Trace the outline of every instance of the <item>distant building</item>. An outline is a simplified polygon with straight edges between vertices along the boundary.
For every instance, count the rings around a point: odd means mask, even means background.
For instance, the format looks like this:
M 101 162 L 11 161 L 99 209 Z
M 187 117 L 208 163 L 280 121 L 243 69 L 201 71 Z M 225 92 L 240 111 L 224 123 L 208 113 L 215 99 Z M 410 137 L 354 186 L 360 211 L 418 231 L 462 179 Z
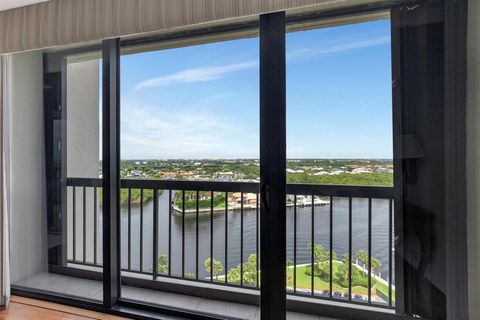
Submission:
M 363 167 L 359 167 L 359 168 L 354 169 L 350 172 L 353 174 L 358 174 L 371 173 L 372 171 L 371 169 Z
M 243 204 L 246 205 L 251 206 L 253 207 L 257 205 L 257 195 L 254 193 L 244 193 L 243 196 Z M 242 194 L 239 192 L 237 192 L 232 194 L 229 200 L 230 204 L 234 204 L 234 207 L 240 207 L 242 202 Z
M 286 171 L 288 173 L 303 173 L 306 171 L 302 170 L 296 170 L 287 168 Z
M 193 172 L 180 172 L 182 173 L 178 173 L 178 176 L 183 179 L 187 179 L 191 178 L 196 174 Z
M 235 179 L 235 173 L 233 172 L 216 172 L 215 174 L 214 172 L 213 178 L 214 180 L 223 181 L 234 181 Z
M 257 201 L 257 194 L 253 193 L 248 193 L 244 195 L 244 197 L 246 204 L 252 206 L 256 206 L 258 202 Z
M 177 173 L 175 172 L 160 172 L 158 173 L 161 178 L 168 179 L 175 179 L 177 177 Z
M 131 176 L 137 177 L 142 176 L 142 171 L 138 170 L 132 170 L 131 172 Z

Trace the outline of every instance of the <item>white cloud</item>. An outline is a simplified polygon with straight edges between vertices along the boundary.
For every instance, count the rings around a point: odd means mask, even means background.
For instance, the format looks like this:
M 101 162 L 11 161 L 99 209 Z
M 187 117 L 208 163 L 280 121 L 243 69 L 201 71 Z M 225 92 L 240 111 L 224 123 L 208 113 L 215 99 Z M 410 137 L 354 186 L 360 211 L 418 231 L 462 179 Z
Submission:
M 252 149 L 252 143 L 257 144 L 258 137 L 247 137 L 236 125 L 234 119 L 230 119 L 227 115 L 220 115 L 202 108 L 190 106 L 183 111 L 175 110 L 175 107 L 150 107 L 131 105 L 124 105 L 122 124 L 122 157 L 126 159 L 147 158 L 212 158 L 244 155 L 246 151 Z
M 230 74 L 236 72 L 257 67 L 259 61 L 246 61 L 237 63 L 219 66 L 199 67 L 180 71 L 170 74 L 145 80 L 141 82 L 135 87 L 134 91 L 136 91 L 147 88 L 165 86 L 182 83 L 189 83 L 210 81 L 224 78 Z M 370 47 L 390 43 L 390 37 L 384 36 L 371 39 L 350 42 L 322 48 L 305 48 L 297 50 L 287 55 L 287 59 L 292 60 L 297 59 L 308 58 L 323 54 L 337 53 L 345 51 Z
M 308 58 L 319 55 L 325 54 L 338 53 L 351 50 L 360 49 L 381 45 L 390 43 L 390 36 L 382 36 L 384 37 L 379 37 L 365 40 L 355 41 L 340 44 L 322 48 L 313 48 L 315 49 L 308 48 L 300 49 L 295 51 L 291 53 L 286 57 L 289 59 L 295 59 Z
M 145 88 L 163 86 L 179 83 L 186 83 L 201 82 L 221 79 L 231 73 L 256 67 L 259 63 L 256 61 L 246 61 L 241 63 L 225 65 L 221 66 L 205 67 L 194 68 L 181 71 L 171 74 L 146 80 L 139 83 L 135 88 L 136 91 Z

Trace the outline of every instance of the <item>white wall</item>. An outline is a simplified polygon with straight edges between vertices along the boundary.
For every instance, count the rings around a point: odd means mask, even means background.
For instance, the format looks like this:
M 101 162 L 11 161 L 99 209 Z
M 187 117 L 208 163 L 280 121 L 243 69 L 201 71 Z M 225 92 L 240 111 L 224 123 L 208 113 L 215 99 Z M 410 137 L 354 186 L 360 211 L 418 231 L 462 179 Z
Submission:
M 468 4 L 469 8 L 468 25 L 467 64 L 467 177 L 468 239 L 468 260 L 469 304 L 470 320 L 476 320 L 480 319 L 480 304 L 478 300 L 480 296 L 480 21 L 479 17 L 480 9 L 480 1 L 476 0 L 470 0 Z
M 45 212 L 44 154 L 43 127 L 43 65 L 41 52 L 32 52 L 12 55 L 11 60 L 10 140 L 10 225 L 11 269 L 12 283 L 39 271 L 43 269 L 46 263 Z

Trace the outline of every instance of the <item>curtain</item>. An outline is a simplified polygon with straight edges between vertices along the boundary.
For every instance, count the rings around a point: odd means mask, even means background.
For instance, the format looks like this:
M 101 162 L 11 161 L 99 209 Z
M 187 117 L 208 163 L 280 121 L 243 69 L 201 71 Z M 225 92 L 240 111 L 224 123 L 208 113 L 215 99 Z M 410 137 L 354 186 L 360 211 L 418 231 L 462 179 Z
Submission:
M 0 12 L 0 53 L 9 53 L 94 41 L 98 41 L 102 39 L 150 32 L 167 31 L 174 29 L 195 26 L 222 20 L 236 18 L 252 19 L 259 14 L 288 9 L 300 10 L 313 6 L 330 10 L 347 6 L 358 4 L 359 0 L 201 0 L 51 0 L 43 3 Z M 381 0 L 367 0 L 368 3 L 381 2 Z
M 9 239 L 8 198 L 7 180 L 8 138 L 7 122 L 9 96 L 8 91 L 8 72 L 9 56 L 0 56 L 0 101 L 1 105 L 0 112 L 0 130 L 1 134 L 0 143 L 0 148 L 1 152 L 0 159 L 0 228 L 1 232 L 0 237 L 0 307 L 4 308 L 8 306 L 10 295 L 9 253 Z

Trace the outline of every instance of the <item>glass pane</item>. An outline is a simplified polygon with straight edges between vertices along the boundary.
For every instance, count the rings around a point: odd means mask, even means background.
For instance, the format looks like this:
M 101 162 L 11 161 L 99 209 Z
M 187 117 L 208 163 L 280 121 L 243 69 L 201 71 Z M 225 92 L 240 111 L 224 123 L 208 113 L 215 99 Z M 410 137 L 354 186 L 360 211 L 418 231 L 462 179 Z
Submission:
M 287 131 L 288 182 L 353 185 L 380 185 L 391 186 L 393 182 L 393 159 L 390 24 L 389 19 L 300 32 L 287 33 Z
M 258 284 L 257 262 L 258 244 L 257 186 L 245 187 L 245 182 L 259 182 L 259 94 L 258 37 L 123 55 L 121 62 L 122 71 L 121 174 L 130 187 L 122 189 L 121 228 L 122 275 L 138 287 L 123 286 L 122 297 L 184 308 L 191 308 L 185 297 L 174 296 L 182 290 L 173 286 L 166 287 L 165 283 L 174 279 L 188 286 L 200 282 L 212 285 L 236 285 L 254 289 Z M 164 289 L 147 294 L 137 287 Z M 138 279 L 148 279 L 150 283 L 140 283 Z M 200 311 L 217 312 L 209 310 L 200 306 Z M 204 294 L 201 288 L 197 295 Z
M 318 190 L 312 192 L 312 187 L 297 188 L 298 192 L 287 196 L 287 254 L 289 261 L 287 268 L 287 286 L 291 294 L 312 296 L 333 299 L 394 306 L 394 286 L 391 304 L 389 288 L 393 278 L 389 264 L 392 258 L 391 243 L 392 236 L 389 227 L 391 196 L 385 196 L 385 189 L 375 187 L 369 195 L 363 186 L 386 187 L 391 190 L 393 183 L 393 154 L 390 20 L 381 20 L 287 33 L 287 183 L 301 183 L 318 185 Z M 331 188 L 322 190 L 326 184 Z
M 62 295 L 72 296 L 101 302 L 103 298 L 102 270 L 101 151 L 101 84 L 100 59 L 81 56 L 64 58 L 60 55 L 47 55 L 45 70 L 43 69 L 42 52 L 16 54 L 11 61 L 14 78 L 12 83 L 15 106 L 12 110 L 11 127 L 16 128 L 11 135 L 11 181 L 12 253 L 12 285 Z M 45 153 L 45 162 L 40 156 Z M 45 83 L 42 87 L 42 74 Z

